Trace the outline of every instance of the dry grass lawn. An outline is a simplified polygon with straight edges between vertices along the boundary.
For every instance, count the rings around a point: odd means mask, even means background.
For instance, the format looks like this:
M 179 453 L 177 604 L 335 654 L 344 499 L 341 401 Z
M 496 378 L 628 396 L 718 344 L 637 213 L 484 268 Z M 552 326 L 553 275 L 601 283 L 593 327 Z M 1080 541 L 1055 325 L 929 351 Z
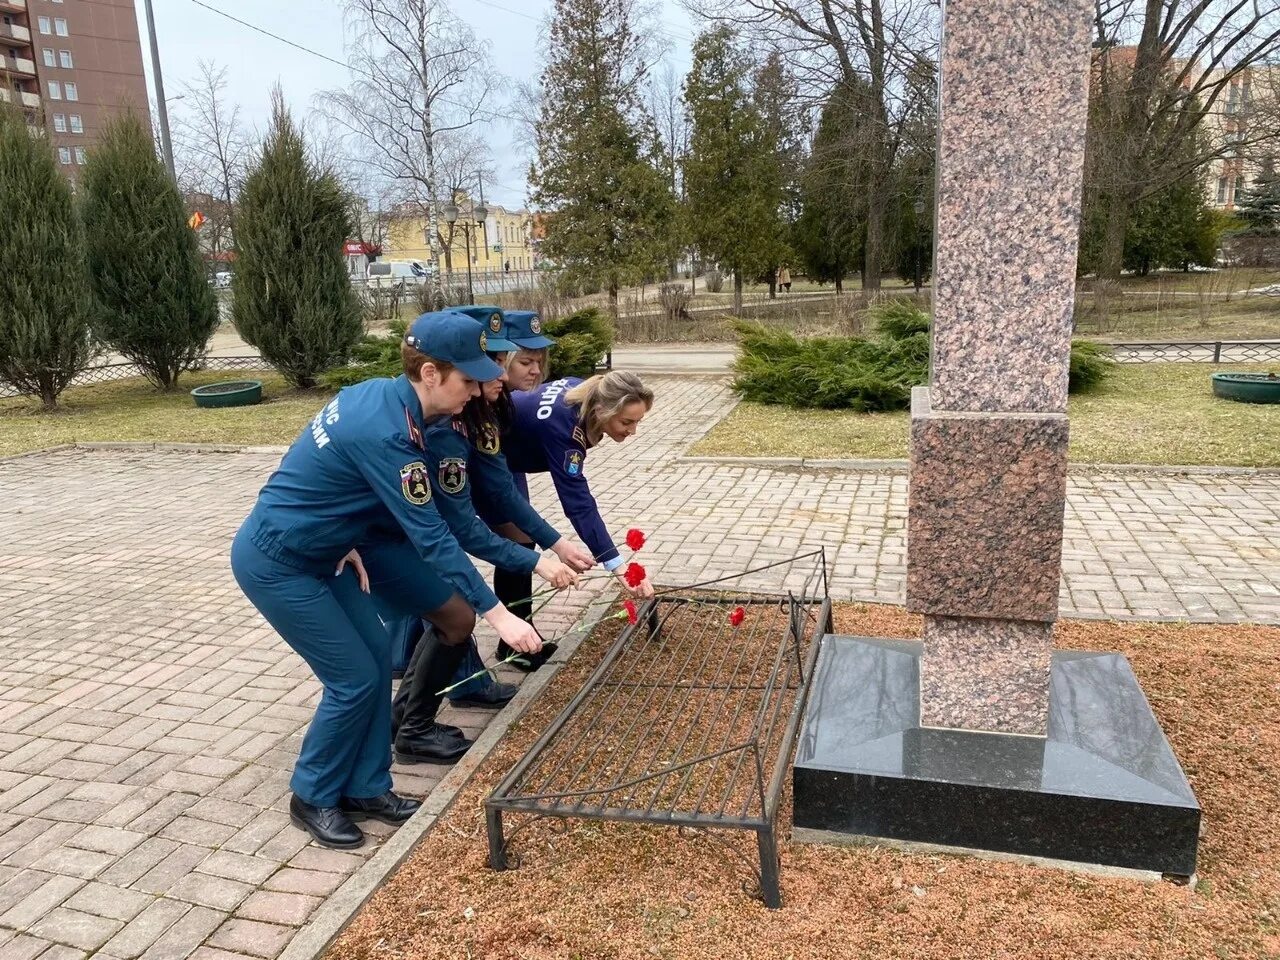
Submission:
M 1280 465 L 1280 405 L 1242 404 L 1213 397 L 1209 375 L 1217 369 L 1243 372 L 1267 367 L 1247 365 L 1169 364 L 1118 364 L 1112 378 L 1097 392 L 1070 397 L 1071 438 L 1069 456 L 1073 462 L 1267 467 Z M 906 412 L 862 414 L 845 411 L 800 410 L 742 402 L 689 452 L 701 456 L 761 456 L 823 458 L 888 459 L 906 458 L 909 417 Z
M 567 821 L 536 821 L 515 839 L 522 868 L 498 874 L 487 869 L 481 800 L 579 686 L 618 627 L 612 620 L 594 635 L 484 764 L 448 812 L 328 951 L 330 960 L 397 958 L 578 958 L 582 960 L 858 958 L 1072 960 L 1280 957 L 1280 628 L 1062 622 L 1057 630 L 1060 647 L 1119 650 L 1128 656 L 1205 809 L 1197 889 L 1080 875 L 1043 868 L 943 856 L 908 855 L 888 850 L 783 845 L 783 910 L 769 911 L 742 891 L 745 870 L 706 839 L 681 837 L 669 829 Z M 840 632 L 877 636 L 916 637 L 920 621 L 899 608 L 842 604 L 835 615 Z M 754 861 L 754 847 L 742 843 L 741 851 Z
M 185 373 L 176 392 L 162 393 L 140 378 L 67 389 L 61 399 L 61 410 L 44 414 L 38 402 L 25 398 L 0 399 L 0 457 L 71 442 L 112 441 L 219 443 L 246 445 L 290 444 L 333 392 L 325 390 L 298 391 L 291 388 L 276 374 L 262 371 Z M 255 379 L 264 382 L 263 402 L 254 406 L 219 409 L 197 409 L 188 391 L 201 384 L 233 379 Z

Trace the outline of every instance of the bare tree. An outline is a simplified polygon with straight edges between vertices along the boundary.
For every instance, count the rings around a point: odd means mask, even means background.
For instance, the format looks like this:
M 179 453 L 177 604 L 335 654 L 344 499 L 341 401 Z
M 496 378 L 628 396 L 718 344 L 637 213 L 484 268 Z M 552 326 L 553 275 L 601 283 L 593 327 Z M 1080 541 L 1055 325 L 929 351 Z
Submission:
M 443 197 L 437 154 L 443 139 L 467 129 L 479 120 L 495 117 L 485 107 L 495 79 L 487 42 L 478 41 L 469 27 L 452 13 L 446 0 L 346 0 L 348 62 L 356 78 L 346 90 L 321 93 L 318 104 L 327 117 L 350 137 L 370 172 L 390 183 L 402 203 L 419 211 L 427 222 L 427 239 L 434 291 L 439 291 L 439 257 L 437 247 L 437 209 Z
M 778 52 L 816 107 L 839 85 L 861 102 L 860 112 L 866 115 L 866 137 L 859 147 L 865 163 L 866 196 L 863 287 L 878 290 L 886 259 L 894 164 L 914 102 L 913 77 L 919 74 L 919 62 L 935 58 L 938 40 L 938 9 L 935 0 L 684 0 L 692 11 L 752 35 L 761 46 Z
M 1121 271 L 1126 230 L 1135 203 L 1197 173 L 1211 160 L 1240 152 L 1276 135 L 1276 129 L 1267 123 L 1235 128 L 1231 139 L 1203 136 L 1206 117 L 1228 110 L 1228 92 L 1248 72 L 1280 52 L 1280 10 L 1275 3 L 1258 3 L 1251 0 L 1095 0 L 1096 47 L 1101 50 L 1094 63 L 1090 138 L 1091 186 L 1105 213 L 1098 257 L 1098 276 L 1117 278 Z
M 229 245 L 230 234 L 234 229 L 234 213 L 235 199 L 249 156 L 251 141 L 241 122 L 239 105 L 226 101 L 227 68 L 217 66 L 214 62 L 202 60 L 198 62 L 199 78 L 184 85 L 181 110 L 175 125 L 174 143 L 179 160 L 178 181 L 193 193 L 206 195 L 214 200 L 210 212 L 201 211 L 212 220 L 219 219 L 215 232 L 228 234 L 222 239 Z M 215 242 L 215 254 L 222 248 Z

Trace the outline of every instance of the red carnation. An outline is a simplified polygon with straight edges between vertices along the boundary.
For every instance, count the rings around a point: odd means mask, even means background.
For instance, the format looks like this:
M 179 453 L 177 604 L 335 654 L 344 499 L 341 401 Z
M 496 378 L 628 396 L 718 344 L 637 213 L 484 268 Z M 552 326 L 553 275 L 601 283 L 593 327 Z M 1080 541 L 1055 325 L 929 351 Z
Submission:
M 640 529 L 632 528 L 627 531 L 626 536 L 626 543 L 629 549 L 634 552 L 640 550 L 644 545 L 646 541 L 645 535 Z
M 626 599 L 623 604 L 629 623 L 634 624 L 638 623 L 638 613 L 636 605 L 632 599 Z
M 728 620 L 730 625 L 735 628 L 741 625 L 745 618 L 745 609 L 741 606 L 737 606 L 730 614 Z
M 647 579 L 647 574 L 644 567 L 638 563 L 632 562 L 627 567 L 624 572 L 624 580 L 628 586 L 633 588 L 637 587 Z

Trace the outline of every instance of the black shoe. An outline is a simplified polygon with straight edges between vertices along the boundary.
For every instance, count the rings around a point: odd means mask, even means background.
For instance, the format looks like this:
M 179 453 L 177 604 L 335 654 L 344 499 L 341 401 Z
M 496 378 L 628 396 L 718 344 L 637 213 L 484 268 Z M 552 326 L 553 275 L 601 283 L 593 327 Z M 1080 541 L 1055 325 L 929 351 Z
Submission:
M 537 670 L 549 659 L 554 655 L 558 648 L 558 644 L 554 641 L 544 642 L 539 653 L 535 654 L 519 653 L 519 659 L 507 664 L 526 673 L 531 673 Z M 502 662 L 517 652 L 503 641 L 499 640 L 496 655 L 498 660 Z
M 320 807 L 303 802 L 295 794 L 290 801 L 289 812 L 293 824 L 307 831 L 316 843 L 324 847 L 336 849 L 351 849 L 360 847 L 364 842 L 364 834 L 340 807 Z
M 512 699 L 518 692 L 519 688 L 515 685 L 490 679 L 488 683 L 470 693 L 462 693 L 456 698 L 450 697 L 451 705 L 464 708 L 485 708 L 492 709 L 502 707 Z
M 352 820 L 373 819 L 395 826 L 405 823 L 421 805 L 420 801 L 401 797 L 390 790 L 380 796 L 366 799 L 349 798 L 343 797 L 340 801 L 340 808 L 349 815 Z
M 432 723 L 421 731 L 410 731 L 402 729 L 395 742 L 395 761 L 405 764 L 428 763 L 452 763 L 463 757 L 473 742 L 451 731 L 443 729 L 440 724 Z

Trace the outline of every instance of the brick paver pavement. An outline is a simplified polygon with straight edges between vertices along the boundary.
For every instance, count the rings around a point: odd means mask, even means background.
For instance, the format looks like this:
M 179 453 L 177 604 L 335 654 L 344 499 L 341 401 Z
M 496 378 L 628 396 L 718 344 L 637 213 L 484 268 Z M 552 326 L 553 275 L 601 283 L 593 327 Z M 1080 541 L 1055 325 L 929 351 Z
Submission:
M 307 670 L 248 606 L 230 576 L 226 555 L 230 539 L 278 454 L 114 449 L 60 451 L 0 463 L 0 908 L 0 960 L 74 960 L 92 954 L 104 960 L 228 960 L 228 955 L 274 958 L 315 909 L 371 854 L 384 828 L 370 824 L 375 843 L 354 854 L 320 850 L 288 823 L 288 772 L 319 693 Z M 905 474 L 893 471 L 807 470 L 683 461 L 680 454 L 732 405 L 728 391 L 714 381 L 657 379 L 658 405 L 637 440 L 592 452 L 589 473 L 612 527 L 643 526 L 651 540 L 641 557 L 659 581 L 687 583 L 790 557 L 802 547 L 826 545 L 835 596 L 900 601 L 905 547 Z M 1062 593 L 1064 613 L 1200 617 L 1280 622 L 1280 477 L 1272 475 L 1169 476 L 1105 473 L 1072 475 Z M 437 783 L 445 768 L 420 766 L 396 770 L 397 788 L 421 795 Z M 587 590 L 545 612 L 544 630 L 572 623 L 590 595 Z M 471 712 L 450 719 L 478 733 L 490 714 Z M 535 496 L 546 506 L 549 486 L 535 479 Z

